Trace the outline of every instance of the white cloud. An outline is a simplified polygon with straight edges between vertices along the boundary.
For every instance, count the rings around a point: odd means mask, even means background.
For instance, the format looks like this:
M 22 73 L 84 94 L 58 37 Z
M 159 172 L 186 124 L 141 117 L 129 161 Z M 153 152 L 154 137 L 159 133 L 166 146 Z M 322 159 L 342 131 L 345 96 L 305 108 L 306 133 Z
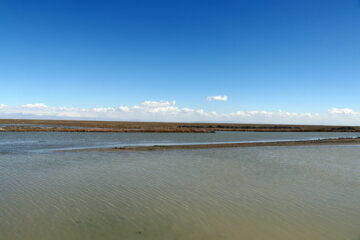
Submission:
M 169 102 L 167 101 L 159 101 L 161 102 L 153 101 L 146 101 L 140 104 L 140 105 L 144 107 L 154 108 L 161 107 L 175 106 L 176 104 L 176 102 L 174 101 Z
M 358 112 L 354 112 L 352 109 L 346 108 L 341 109 L 337 108 L 333 108 L 328 110 L 330 112 L 328 113 L 337 114 L 352 115 L 359 115 L 360 113 Z
M 217 96 L 209 96 L 207 97 L 207 101 L 214 101 L 212 100 L 221 101 L 227 101 L 227 96 L 225 95 L 223 96 L 219 95 Z
M 185 122 L 224 122 L 247 123 L 302 124 L 316 124 L 339 125 L 360 125 L 360 113 L 348 108 L 341 109 L 333 108 L 324 113 L 301 113 L 280 111 L 239 111 L 231 113 L 226 113 L 208 112 L 202 109 L 184 108 L 179 108 L 174 101 L 146 101 L 138 105 L 130 106 L 91 108 L 53 107 L 48 106 L 42 103 L 32 104 L 27 104 L 19 106 L 11 106 L 0 104 L 0 118 L 20 118 L 55 119 L 80 119 L 103 120 L 136 121 L 162 121 Z
M 47 106 L 45 104 L 41 103 L 37 103 L 35 104 L 28 104 L 22 105 L 22 107 L 29 108 L 47 108 Z

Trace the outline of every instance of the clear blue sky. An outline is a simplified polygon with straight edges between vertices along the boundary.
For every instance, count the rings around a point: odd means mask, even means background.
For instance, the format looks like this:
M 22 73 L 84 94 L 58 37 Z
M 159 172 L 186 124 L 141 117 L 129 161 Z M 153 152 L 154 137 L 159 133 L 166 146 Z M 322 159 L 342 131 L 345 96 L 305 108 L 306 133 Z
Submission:
M 138 104 L 146 100 L 176 100 L 178 107 L 202 108 L 207 111 L 228 112 L 253 110 L 305 112 L 323 112 L 330 108 L 351 108 L 360 111 L 360 2 L 356 0 L 247 0 L 227 1 L 175 0 L 159 1 L 155 0 L 99 1 L 52 0 L 36 1 L 0 0 L 0 104 L 19 105 L 33 103 L 42 103 L 52 106 L 62 106 L 84 108 L 125 105 L 129 106 Z M 206 101 L 206 96 L 227 95 L 228 101 Z

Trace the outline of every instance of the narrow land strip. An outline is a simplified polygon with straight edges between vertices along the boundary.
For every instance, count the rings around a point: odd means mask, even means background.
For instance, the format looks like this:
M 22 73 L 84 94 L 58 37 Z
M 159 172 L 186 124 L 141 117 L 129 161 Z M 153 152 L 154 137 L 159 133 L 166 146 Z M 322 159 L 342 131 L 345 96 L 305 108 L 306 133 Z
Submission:
M 253 147 L 278 146 L 290 146 L 313 145 L 325 145 L 348 144 L 360 144 L 360 138 L 338 138 L 336 139 L 322 139 L 316 140 L 294 141 L 285 141 L 263 142 L 255 142 L 233 143 L 227 143 L 205 144 L 177 145 L 164 145 L 142 146 L 127 146 L 123 147 L 103 148 L 76 149 L 72 150 L 60 150 L 63 152 L 113 152 L 136 151 L 154 151 L 177 150 L 204 149 L 221 148 L 230 148 Z
M 64 132 L 154 132 L 205 133 L 220 131 L 241 131 L 264 132 L 360 132 L 360 126 L 335 126 L 313 125 L 295 125 L 273 124 L 242 124 L 220 123 L 192 123 L 170 122 L 135 122 L 113 121 L 86 121 L 64 120 L 45 120 L 23 119 L 0 119 L 0 131 L 25 132 L 45 131 Z

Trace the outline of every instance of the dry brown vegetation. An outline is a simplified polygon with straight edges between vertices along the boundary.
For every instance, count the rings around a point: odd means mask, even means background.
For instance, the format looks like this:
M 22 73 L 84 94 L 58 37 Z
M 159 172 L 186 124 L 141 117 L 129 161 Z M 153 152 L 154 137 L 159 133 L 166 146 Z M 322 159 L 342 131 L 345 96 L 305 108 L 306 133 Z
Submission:
M 64 120 L 44 120 L 10 119 L 0 119 L 0 124 L 20 124 L 19 126 L 10 126 L 2 127 L 1 131 L 51 131 L 74 132 L 197 132 L 202 133 L 220 131 L 246 131 L 269 132 L 360 132 L 360 126 L 332 126 L 310 125 L 291 125 L 269 124 L 242 124 L 220 123 L 186 123 L 164 122 L 134 122 L 112 121 L 86 121 Z M 34 127 L 30 126 L 22 126 L 22 124 L 47 125 L 51 127 L 44 127 L 38 126 Z M 78 128 L 70 128 L 72 127 L 80 127 Z

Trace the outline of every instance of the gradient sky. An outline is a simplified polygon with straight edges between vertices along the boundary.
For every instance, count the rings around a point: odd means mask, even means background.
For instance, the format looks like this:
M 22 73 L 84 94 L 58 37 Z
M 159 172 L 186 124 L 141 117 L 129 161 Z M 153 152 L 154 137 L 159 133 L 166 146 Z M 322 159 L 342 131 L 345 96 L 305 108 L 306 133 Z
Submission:
M 178 108 L 188 107 L 221 113 L 256 110 L 324 113 L 332 108 L 348 108 L 359 111 L 360 81 L 360 2 L 356 0 L 241 0 L 234 1 L 190 0 L 174 0 L 82 1 L 54 0 L 34 1 L 0 0 L 0 104 L 18 106 L 26 104 L 41 103 L 55 107 L 62 106 L 80 108 L 123 106 L 133 106 L 145 101 L 176 101 Z M 226 95 L 227 101 L 207 101 L 207 96 Z

